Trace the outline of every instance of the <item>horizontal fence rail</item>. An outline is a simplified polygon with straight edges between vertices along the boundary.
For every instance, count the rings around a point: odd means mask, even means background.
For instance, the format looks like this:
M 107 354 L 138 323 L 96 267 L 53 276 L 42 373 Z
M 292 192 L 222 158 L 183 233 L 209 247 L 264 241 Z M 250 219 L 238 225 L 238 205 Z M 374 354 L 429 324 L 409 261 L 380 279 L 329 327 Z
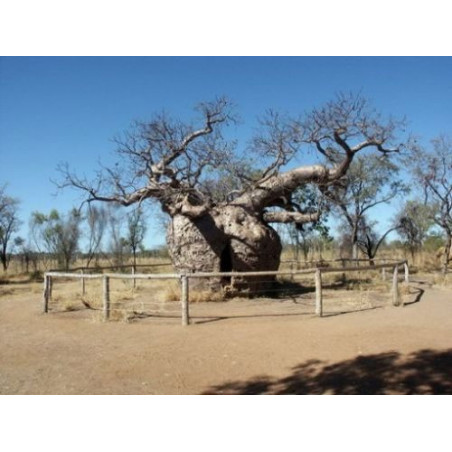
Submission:
M 96 271 L 120 269 L 129 268 L 132 270 L 136 270 L 138 268 L 149 268 L 168 267 L 174 265 L 170 262 L 161 262 L 163 263 L 149 264 L 122 264 L 106 266 L 82 267 L 75 267 L 68 270 L 66 272 L 89 271 Z M 52 269 L 47 272 L 58 272 L 58 269 Z
M 181 297 L 180 301 L 182 325 L 189 325 L 190 321 L 189 310 L 189 280 L 192 279 L 228 277 L 232 278 L 269 276 L 306 275 L 310 274 L 314 275 L 315 291 L 315 314 L 321 318 L 323 314 L 322 274 L 329 273 L 357 272 L 392 269 L 393 275 L 391 291 L 392 295 L 392 305 L 397 306 L 404 306 L 398 288 L 399 267 L 403 266 L 405 283 L 409 283 L 409 268 L 406 260 L 389 262 L 385 259 L 386 263 L 361 266 L 323 267 L 319 266 L 307 269 L 296 270 L 292 268 L 287 270 L 252 272 L 207 272 L 185 273 L 124 274 L 118 273 L 94 274 L 63 272 L 46 272 L 44 278 L 43 301 L 43 312 L 47 314 L 52 294 L 53 279 L 60 278 L 65 279 L 80 279 L 82 283 L 82 294 L 85 290 L 84 279 L 102 279 L 103 306 L 104 320 L 108 320 L 110 315 L 110 279 L 139 280 L 157 280 L 172 279 L 180 281 L 181 289 Z M 344 261 L 344 259 L 337 259 L 336 262 Z M 357 261 L 350 258 L 349 261 Z M 382 277 L 385 279 L 385 272 Z

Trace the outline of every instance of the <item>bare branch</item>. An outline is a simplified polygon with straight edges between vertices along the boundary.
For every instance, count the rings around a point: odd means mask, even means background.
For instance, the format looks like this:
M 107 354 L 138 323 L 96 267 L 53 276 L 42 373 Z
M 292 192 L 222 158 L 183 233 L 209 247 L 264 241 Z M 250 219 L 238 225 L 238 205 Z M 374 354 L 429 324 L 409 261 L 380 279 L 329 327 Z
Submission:
M 82 178 L 71 172 L 67 164 L 58 166 L 58 170 L 62 176 L 62 182 L 56 183 L 59 188 L 71 187 L 84 191 L 87 195 L 86 202 L 99 201 L 112 202 L 127 206 L 136 203 L 141 203 L 144 199 L 153 198 L 161 203 L 164 210 L 168 211 L 168 205 L 175 203 L 179 196 L 189 193 L 192 198 L 197 191 L 196 198 L 202 198 L 202 194 L 195 188 L 199 183 L 204 171 L 207 167 L 215 168 L 223 165 L 231 154 L 231 148 L 223 144 L 219 126 L 233 120 L 230 102 L 223 97 L 212 102 L 200 104 L 198 110 L 203 116 L 204 127 L 198 128 L 171 119 L 165 114 L 156 115 L 153 120 L 147 123 L 136 123 L 132 129 L 121 137 L 116 137 L 114 141 L 118 147 L 116 152 L 120 159 L 113 167 L 103 167 L 92 181 Z M 176 209 L 190 214 L 192 208 Z
M 292 223 L 301 224 L 313 222 L 318 221 L 320 217 L 320 212 L 310 213 L 306 213 L 283 211 L 273 211 L 269 212 L 264 212 L 263 217 L 264 221 L 268 223 L 274 222 L 275 223 Z

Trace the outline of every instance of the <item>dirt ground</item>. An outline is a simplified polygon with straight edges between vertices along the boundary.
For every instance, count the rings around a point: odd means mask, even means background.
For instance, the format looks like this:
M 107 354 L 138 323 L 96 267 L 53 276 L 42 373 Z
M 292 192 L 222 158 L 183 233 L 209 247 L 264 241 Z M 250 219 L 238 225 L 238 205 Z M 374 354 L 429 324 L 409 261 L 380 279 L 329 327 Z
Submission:
M 132 322 L 102 322 L 89 310 L 73 310 L 41 314 L 41 285 L 0 286 L 0 394 L 452 394 L 452 290 L 414 281 L 405 297 L 405 307 L 394 307 L 385 299 L 360 297 L 353 309 L 348 309 L 347 294 L 336 291 L 327 296 L 326 318 L 316 318 L 312 312 L 312 297 L 296 300 L 231 300 L 227 302 L 194 303 L 191 307 L 192 325 L 182 328 L 176 309 L 165 316 L 143 318 Z

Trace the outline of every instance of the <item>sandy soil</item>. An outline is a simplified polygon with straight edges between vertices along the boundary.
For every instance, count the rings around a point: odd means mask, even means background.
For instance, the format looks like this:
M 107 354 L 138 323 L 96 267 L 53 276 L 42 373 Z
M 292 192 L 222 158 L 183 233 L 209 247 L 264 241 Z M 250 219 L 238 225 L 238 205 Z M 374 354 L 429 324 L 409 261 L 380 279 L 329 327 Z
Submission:
M 344 295 L 338 292 L 329 298 L 331 305 L 326 318 L 315 318 L 307 307 L 311 301 L 277 300 L 235 300 L 223 303 L 197 303 L 192 306 L 193 326 L 181 327 L 178 316 L 153 317 L 131 322 L 99 322 L 90 310 L 41 313 L 40 286 L 27 285 L 11 290 L 2 286 L 0 293 L 0 394 L 452 394 L 452 290 L 413 283 L 404 308 L 392 307 L 389 303 L 378 301 L 361 303 L 350 312 L 345 301 L 339 304 Z

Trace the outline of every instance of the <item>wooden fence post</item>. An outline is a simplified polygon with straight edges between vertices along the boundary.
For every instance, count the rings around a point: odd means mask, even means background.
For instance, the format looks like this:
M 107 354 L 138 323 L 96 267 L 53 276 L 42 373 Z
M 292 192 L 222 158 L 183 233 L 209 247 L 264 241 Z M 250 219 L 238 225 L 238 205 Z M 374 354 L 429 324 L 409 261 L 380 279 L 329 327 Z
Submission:
M 321 270 L 317 267 L 315 274 L 315 281 L 316 295 L 315 314 L 320 317 L 322 317 L 323 313 L 323 308 L 322 287 L 322 283 Z
M 181 298 L 182 320 L 182 325 L 185 326 L 189 325 L 190 321 L 189 316 L 189 289 L 188 278 L 186 274 L 182 274 L 181 277 Z
M 109 277 L 104 275 L 103 278 L 103 308 L 104 320 L 106 321 L 109 319 L 110 315 L 110 279 Z
M 405 261 L 404 264 L 405 283 L 408 284 L 409 282 L 409 269 L 407 261 Z
M 80 270 L 81 276 L 81 288 L 82 296 L 84 296 L 86 292 L 85 285 L 84 270 L 82 269 Z
M 136 269 L 134 265 L 132 265 L 131 271 L 132 275 L 135 275 L 136 271 Z M 133 278 L 133 287 L 135 290 L 136 286 L 136 278 Z
M 50 296 L 50 289 L 51 279 L 50 275 L 45 274 L 44 279 L 43 301 L 43 313 L 47 313 L 48 311 L 48 307 Z
M 398 286 L 398 265 L 394 265 L 393 278 L 392 291 L 393 305 L 395 306 L 399 306 L 400 304 L 400 300 Z
M 52 276 L 49 276 L 49 289 L 48 298 L 50 302 L 52 299 L 53 286 L 54 278 L 53 280 Z

